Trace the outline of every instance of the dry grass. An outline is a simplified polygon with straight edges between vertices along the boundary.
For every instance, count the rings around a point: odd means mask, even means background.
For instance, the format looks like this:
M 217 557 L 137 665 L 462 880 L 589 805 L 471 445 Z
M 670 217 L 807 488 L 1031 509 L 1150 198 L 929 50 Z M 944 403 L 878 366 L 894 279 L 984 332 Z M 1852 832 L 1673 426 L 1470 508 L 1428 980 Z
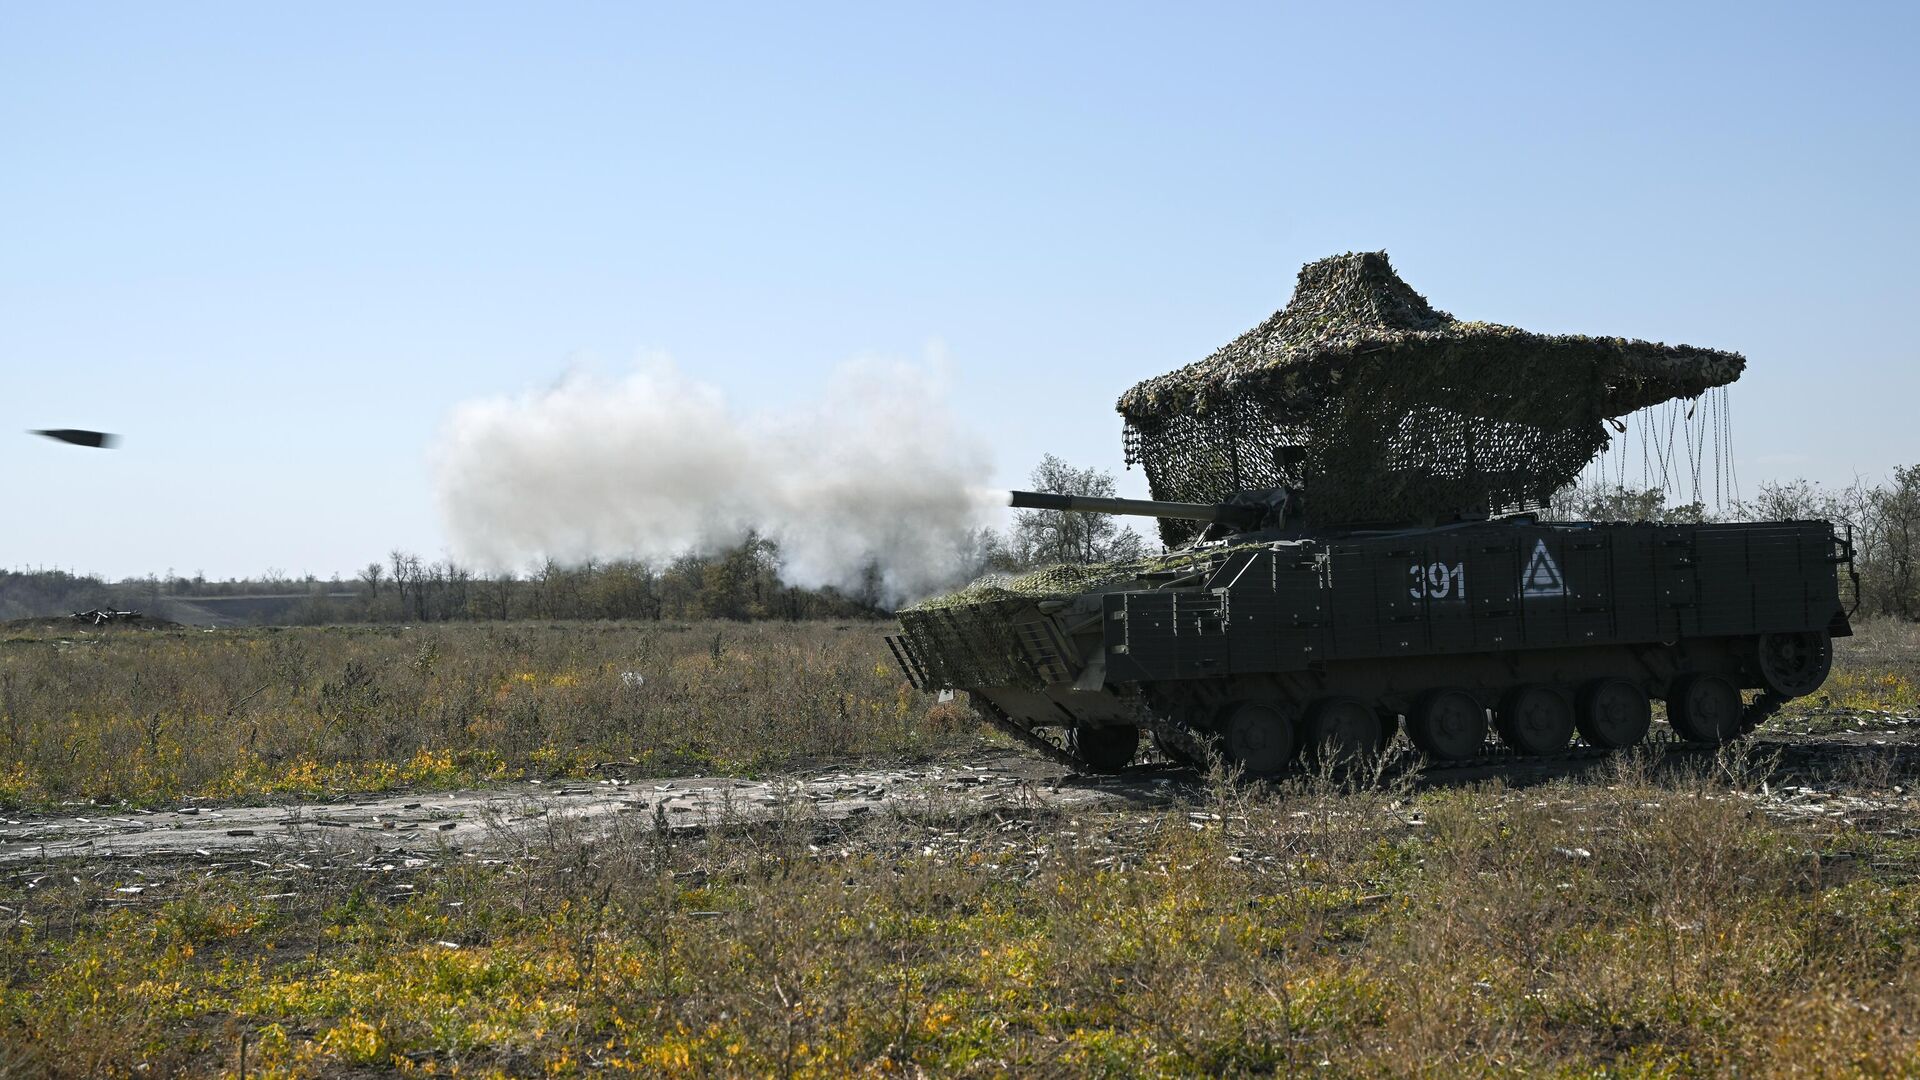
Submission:
M 604 839 L 570 836 L 563 821 L 506 861 L 442 856 L 412 869 L 389 857 L 173 872 L 37 870 L 7 885 L 0 1028 L 19 1068 L 69 1076 L 231 1071 L 245 1032 L 253 1076 L 313 1076 L 356 1070 L 410 1073 L 840 1075 L 848 1072 L 1156 1076 L 1278 1072 L 1323 1075 L 1909 1075 L 1920 1068 L 1920 843 L 1904 835 L 1768 820 L 1723 770 L 1662 780 L 1627 769 L 1610 782 L 1401 795 L 1297 785 L 1278 795 L 1215 788 L 1170 811 L 1065 817 L 1041 807 L 984 818 L 900 817 L 849 828 L 812 820 L 799 808 L 784 826 L 674 836 L 638 815 Z
M 1816 693 L 1788 704 L 1776 722 L 1791 729 L 1814 732 L 1841 730 L 1855 725 L 1860 719 L 1920 718 L 1920 625 L 1881 618 L 1859 624 L 1853 637 L 1835 640 L 1834 668 L 1826 684 Z
M 735 772 L 784 766 L 810 758 L 924 751 L 941 745 L 964 721 L 964 713 L 913 692 L 897 676 L 876 624 L 658 624 L 646 623 L 210 632 L 125 632 L 83 636 L 16 638 L 0 645 L 0 802 L 15 805 L 74 799 L 128 800 L 138 804 L 191 796 L 220 798 L 416 786 L 455 786 L 520 775 L 579 775 L 608 760 L 642 772 Z

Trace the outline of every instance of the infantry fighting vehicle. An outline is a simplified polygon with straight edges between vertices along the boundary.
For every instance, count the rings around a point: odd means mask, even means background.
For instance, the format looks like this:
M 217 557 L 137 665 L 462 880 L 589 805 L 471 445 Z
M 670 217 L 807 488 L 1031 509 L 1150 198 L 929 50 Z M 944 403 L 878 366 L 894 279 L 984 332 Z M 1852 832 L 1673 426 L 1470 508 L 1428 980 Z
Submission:
M 1056 567 L 1009 581 L 987 581 L 899 612 L 902 632 L 889 643 L 915 687 L 966 691 L 974 708 L 1004 729 L 1080 768 L 1107 772 L 1127 765 L 1147 731 L 1168 755 L 1195 762 L 1214 750 L 1253 776 L 1379 751 L 1402 725 L 1414 745 L 1435 761 L 1563 753 L 1578 740 L 1597 750 L 1625 748 L 1648 738 L 1655 698 L 1682 740 L 1717 744 L 1751 729 L 1788 699 L 1817 690 L 1831 666 L 1831 638 L 1851 633 L 1840 583 L 1851 570 L 1851 542 L 1827 522 L 1672 524 L 1545 521 L 1537 513 L 1611 442 L 1605 424 L 1667 402 L 1692 402 L 1739 377 L 1745 361 L 1735 353 L 1610 338 L 1540 335 L 1439 313 L 1395 275 L 1383 252 L 1309 263 L 1288 307 L 1202 362 L 1139 385 L 1121 399 L 1130 462 L 1144 464 L 1154 501 L 1014 493 L 1015 507 L 1156 517 L 1169 554 L 1122 564 Z

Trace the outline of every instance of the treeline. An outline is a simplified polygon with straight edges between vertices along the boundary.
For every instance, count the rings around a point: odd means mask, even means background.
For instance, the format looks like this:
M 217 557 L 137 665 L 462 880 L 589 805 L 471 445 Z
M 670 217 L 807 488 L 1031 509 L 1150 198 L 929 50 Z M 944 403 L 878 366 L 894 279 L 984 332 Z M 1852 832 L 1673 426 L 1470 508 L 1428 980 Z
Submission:
M 801 587 L 782 580 L 780 548 L 775 540 L 751 532 L 740 544 L 713 554 L 685 554 L 660 566 L 640 560 L 590 561 L 573 566 L 549 559 L 525 573 L 476 573 L 449 560 L 430 561 L 395 550 L 385 563 L 370 563 L 355 580 L 355 596 L 318 598 L 299 613 L 299 622 L 556 619 L 727 620 L 850 618 L 883 618 L 889 614 L 879 565 L 870 563 L 857 588 Z
M 95 608 L 138 610 L 153 617 L 193 622 L 206 611 L 229 612 L 234 621 L 297 625 L 367 622 L 432 622 L 457 620 L 690 619 L 775 620 L 884 618 L 889 613 L 879 566 L 870 565 L 855 589 L 798 587 L 782 580 L 779 544 L 751 532 L 739 545 L 709 555 L 686 554 L 659 566 L 634 559 L 567 565 L 550 560 L 521 573 L 482 573 L 449 560 L 430 560 L 399 550 L 350 579 L 276 576 L 219 581 L 171 576 L 107 582 L 96 577 L 55 570 L 0 572 L 0 618 L 46 617 Z M 290 597 L 285 603 L 245 606 L 244 600 Z
M 0 619 L 18 619 L 102 608 L 123 609 L 129 597 L 145 591 L 137 584 L 130 587 L 110 584 L 96 577 L 57 569 L 49 570 L 0 571 Z

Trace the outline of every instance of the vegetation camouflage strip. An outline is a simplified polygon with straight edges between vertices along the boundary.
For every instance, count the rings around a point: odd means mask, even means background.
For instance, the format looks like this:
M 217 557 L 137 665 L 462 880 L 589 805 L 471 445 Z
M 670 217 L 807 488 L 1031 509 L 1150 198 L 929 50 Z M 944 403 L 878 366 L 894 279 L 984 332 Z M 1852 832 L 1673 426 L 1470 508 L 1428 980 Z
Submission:
M 1034 604 L 1045 599 L 1061 599 L 1136 582 L 1147 576 L 1208 569 L 1232 553 L 1263 545 L 1244 544 L 1197 551 L 1182 551 L 1135 560 L 1047 566 L 1013 578 L 990 576 L 954 592 L 925 600 L 898 612 L 902 632 L 919 658 L 933 669 L 927 672 L 935 684 L 955 686 L 1022 686 L 1037 688 L 1050 680 L 1033 664 L 1031 652 L 1022 643 L 1022 635 L 1038 617 Z
M 1421 520 L 1468 511 L 1541 506 L 1607 443 L 1603 420 L 1675 398 L 1689 398 L 1737 379 L 1746 362 L 1737 353 L 1619 338 L 1537 334 L 1493 323 L 1461 321 L 1433 307 L 1395 274 L 1384 252 L 1337 255 L 1305 266 L 1289 305 L 1202 361 L 1138 384 L 1118 401 L 1127 423 L 1127 460 L 1143 464 L 1155 499 L 1219 502 L 1238 491 L 1285 486 L 1306 490 L 1309 517 L 1320 524 Z M 1194 523 L 1164 521 L 1162 538 L 1175 545 L 1195 535 Z
M 1203 551 L 1181 551 L 1134 560 L 1115 562 L 1049 565 L 1014 577 L 990 575 L 954 592 L 926 599 L 904 609 L 903 613 L 979 605 L 1010 600 L 1026 603 L 1044 599 L 1063 598 L 1136 580 L 1142 577 L 1211 564 L 1229 553 L 1263 545 L 1251 544 L 1209 548 Z

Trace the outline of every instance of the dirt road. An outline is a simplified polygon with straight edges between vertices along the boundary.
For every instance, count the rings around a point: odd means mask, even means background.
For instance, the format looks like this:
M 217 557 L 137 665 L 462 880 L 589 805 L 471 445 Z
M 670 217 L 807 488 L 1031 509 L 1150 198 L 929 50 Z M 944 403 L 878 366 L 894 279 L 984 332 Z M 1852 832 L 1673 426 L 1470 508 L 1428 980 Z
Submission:
M 921 766 L 821 769 L 761 780 L 703 777 L 668 779 L 513 783 L 476 790 L 386 795 L 349 795 L 326 801 L 266 805 L 188 804 L 164 810 L 77 806 L 67 813 L 0 815 L 0 866 L 72 859 L 87 863 L 244 857 L 250 853 L 330 853 L 357 851 L 411 857 L 510 848 L 520 839 L 561 826 L 587 830 L 616 815 L 647 814 L 649 823 L 672 831 L 751 824 L 804 814 L 821 822 L 887 813 L 975 815 L 1003 810 L 1160 807 L 1197 793 L 1200 783 L 1190 772 L 1144 766 L 1115 777 L 1076 776 L 1014 749 L 985 748 L 961 760 Z M 1920 725 L 1904 722 L 1817 735 L 1771 732 L 1750 744 L 1769 773 L 1765 799 L 1769 813 L 1870 813 L 1919 823 Z M 1469 783 L 1499 777 L 1516 784 L 1604 767 L 1604 761 L 1584 760 L 1516 771 L 1494 767 L 1438 772 L 1417 778 L 1420 785 Z M 1675 752 L 1666 761 L 1702 760 Z
M 672 830 L 754 823 L 801 812 L 826 821 L 892 810 L 1090 805 L 1165 800 L 1177 783 L 1172 773 L 1135 773 L 1123 778 L 1081 778 L 1012 750 L 989 750 L 965 762 L 917 767 L 823 770 L 763 780 L 702 777 L 667 779 L 513 783 L 475 790 L 378 796 L 344 796 L 331 801 L 270 805 L 187 804 L 167 811 L 105 807 L 44 816 L 0 816 L 0 864 L 68 857 L 97 860 L 184 856 L 221 857 L 268 849 L 357 846 L 457 849 L 508 845 L 515 834 L 562 819 L 578 824 L 613 815 L 640 813 L 657 816 Z

